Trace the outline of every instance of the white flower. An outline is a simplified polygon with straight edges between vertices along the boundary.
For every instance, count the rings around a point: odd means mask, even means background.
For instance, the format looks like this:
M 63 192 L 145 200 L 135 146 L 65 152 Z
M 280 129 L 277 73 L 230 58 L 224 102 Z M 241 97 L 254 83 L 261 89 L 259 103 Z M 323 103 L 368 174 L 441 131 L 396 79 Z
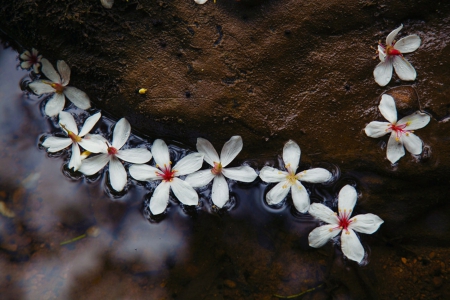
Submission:
M 403 56 L 403 54 L 412 52 L 419 48 L 421 41 L 420 37 L 416 35 L 410 35 L 396 42 L 394 41 L 395 37 L 403 27 L 403 24 L 387 36 L 385 46 L 380 44 L 378 47 L 379 58 L 381 61 L 376 67 L 373 73 L 376 81 L 380 86 L 385 86 L 390 82 L 392 75 L 392 68 L 394 67 L 399 79 L 407 81 L 414 81 L 416 77 L 416 72 L 414 68 Z
M 243 166 L 231 168 L 225 168 L 239 153 L 243 147 L 243 142 L 241 136 L 233 136 L 230 140 L 225 143 L 221 152 L 220 158 L 211 143 L 205 139 L 201 138 L 197 138 L 197 149 L 199 153 L 204 154 L 204 160 L 213 167 L 212 169 L 202 170 L 192 174 L 187 177 L 186 180 L 192 187 L 201 187 L 207 185 L 210 181 L 214 179 L 212 189 L 212 201 L 217 207 L 222 208 L 229 199 L 229 194 L 228 185 L 225 177 L 238 181 L 247 182 L 253 182 L 258 175 L 250 166 Z
M 103 6 L 104 7 L 108 9 L 111 9 L 114 3 L 114 0 L 100 0 L 100 1 Z
M 155 215 L 163 213 L 168 205 L 170 188 L 180 202 L 186 205 L 198 205 L 198 195 L 192 187 L 186 182 L 176 177 L 189 174 L 196 171 L 201 168 L 203 160 L 203 155 L 199 153 L 193 153 L 182 158 L 172 169 L 168 147 L 162 139 L 156 139 L 152 146 L 152 150 L 156 164 L 156 168 L 148 165 L 132 165 L 129 170 L 131 176 L 135 179 L 141 181 L 152 181 L 161 180 L 161 182 L 156 188 L 150 200 L 150 210 Z
M 59 115 L 59 124 L 65 131 L 69 138 L 55 137 L 47 137 L 42 146 L 47 147 L 49 152 L 57 152 L 71 145 L 72 143 L 72 155 L 69 164 L 69 169 L 73 168 L 76 172 L 80 168 L 82 157 L 80 153 L 80 146 L 92 153 L 96 153 L 101 152 L 104 146 L 102 142 L 87 134 L 95 125 L 101 116 L 100 112 L 90 117 L 86 121 L 79 134 L 75 120 L 71 114 L 63 111 Z
M 124 117 L 116 123 L 113 133 L 112 143 L 109 145 L 106 140 L 102 138 L 104 142 L 104 146 L 101 151 L 102 153 L 93 157 L 83 160 L 79 171 L 87 175 L 92 175 L 100 171 L 109 162 L 109 172 L 110 182 L 113 189 L 119 192 L 122 191 L 126 184 L 127 180 L 127 175 L 124 167 L 119 159 L 129 162 L 141 164 L 147 162 L 153 157 L 149 150 L 143 148 L 139 148 L 120 150 L 120 149 L 127 141 L 130 135 L 131 127 L 128 121 Z
M 310 204 L 310 199 L 307 191 L 300 181 L 315 183 L 322 183 L 330 180 L 332 175 L 328 170 L 321 168 L 315 168 L 303 171 L 296 174 L 301 154 L 300 148 L 294 141 L 290 140 L 285 144 L 283 151 L 283 159 L 286 171 L 282 171 L 268 166 L 265 166 L 260 172 L 260 177 L 263 181 L 271 183 L 274 182 L 280 182 L 267 193 L 266 198 L 268 204 L 273 205 L 280 203 L 284 199 L 285 199 L 289 191 L 291 190 L 293 202 L 296 209 L 300 212 L 305 213 L 308 211 Z
M 197 4 L 203 4 L 207 2 L 209 0 L 195 0 L 193 1 Z
M 78 107 L 82 109 L 87 109 L 91 107 L 89 97 L 84 92 L 74 87 L 67 86 L 70 79 L 70 67 L 63 61 L 58 61 L 57 64 L 58 73 L 47 59 L 41 59 L 43 74 L 50 80 L 37 80 L 29 84 L 29 86 L 35 94 L 39 95 L 47 93 L 55 93 L 45 106 L 45 113 L 49 116 L 54 116 L 63 110 L 65 102 L 65 96 Z
M 391 133 L 387 146 L 387 158 L 392 164 L 396 162 L 405 155 L 404 146 L 412 154 L 417 155 L 422 153 L 422 142 L 420 138 L 413 134 L 413 130 L 422 128 L 428 124 L 430 120 L 430 116 L 422 112 L 418 111 L 397 121 L 397 114 L 395 102 L 392 96 L 384 94 L 379 105 L 379 109 L 381 113 L 389 122 L 384 122 L 374 121 L 368 124 L 364 129 L 367 136 L 374 138 L 378 138 L 390 133 Z
M 341 247 L 342 251 L 347 258 L 360 263 L 364 257 L 364 250 L 355 232 L 356 231 L 361 233 L 370 234 L 374 233 L 384 221 L 374 214 L 368 214 L 358 215 L 350 219 L 351 214 L 357 200 L 357 194 L 355 189 L 351 185 L 346 185 L 340 190 L 338 198 L 338 208 L 339 214 L 335 213 L 325 205 L 317 203 L 313 203 L 308 212 L 313 216 L 328 224 L 314 229 L 308 236 L 310 247 L 318 248 L 324 245 L 331 239 L 336 236 L 342 231 L 341 238 Z
M 20 58 L 22 61 L 20 65 L 22 69 L 28 69 L 33 66 L 33 69 L 34 73 L 38 74 L 39 72 L 39 68 L 41 65 L 40 60 L 41 62 L 42 56 L 43 55 L 38 55 L 38 51 L 36 49 L 32 48 L 32 52 L 31 53 L 27 50 L 20 55 Z

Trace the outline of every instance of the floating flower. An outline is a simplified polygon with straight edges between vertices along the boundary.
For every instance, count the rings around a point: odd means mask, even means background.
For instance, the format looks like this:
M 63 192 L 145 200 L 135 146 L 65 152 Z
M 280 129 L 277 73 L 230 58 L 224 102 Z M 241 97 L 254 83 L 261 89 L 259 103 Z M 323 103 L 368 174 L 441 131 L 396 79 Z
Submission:
M 253 182 L 258 175 L 250 166 L 243 166 L 231 168 L 225 168 L 240 152 L 243 147 L 243 142 L 241 136 L 233 136 L 230 140 L 225 143 L 221 153 L 220 158 L 211 143 L 205 139 L 199 138 L 197 140 L 197 149 L 199 153 L 204 154 L 204 160 L 213 167 L 212 169 L 202 170 L 192 174 L 187 177 L 186 180 L 192 187 L 201 187 L 206 185 L 213 179 L 212 194 L 212 201 L 217 207 L 222 208 L 229 199 L 229 194 L 228 185 L 225 177 L 238 181 L 247 182 Z
M 283 149 L 283 160 L 285 164 L 285 172 L 268 166 L 265 166 L 260 172 L 260 177 L 263 181 L 272 183 L 275 182 L 280 182 L 268 192 L 266 196 L 267 203 L 270 205 L 274 205 L 279 203 L 284 199 L 285 199 L 289 191 L 291 191 L 293 202 L 296 209 L 300 212 L 305 213 L 308 211 L 310 204 L 310 200 L 309 195 L 305 188 L 300 181 L 303 181 L 313 183 L 322 183 L 330 180 L 332 175 L 328 170 L 321 168 L 315 168 L 296 173 L 300 159 L 301 152 L 299 147 L 294 141 L 289 140 L 285 145 Z
M 41 59 L 43 74 L 50 80 L 37 80 L 29 84 L 29 86 L 35 94 L 40 95 L 48 93 L 55 93 L 45 106 L 45 113 L 49 116 L 54 116 L 63 110 L 65 102 L 65 96 L 78 107 L 82 109 L 86 109 L 90 108 L 90 100 L 86 93 L 74 87 L 67 86 L 70 79 L 70 67 L 63 61 L 58 61 L 57 64 L 58 73 L 47 59 Z
M 29 69 L 30 67 L 34 67 L 33 68 L 34 73 L 38 74 L 39 72 L 39 68 L 41 64 L 42 55 L 38 55 L 38 51 L 36 49 L 32 48 L 32 52 L 31 53 L 27 50 L 20 55 L 20 58 L 22 61 L 20 65 L 22 69 Z
M 76 172 L 80 168 L 82 157 L 79 146 L 80 146 L 90 152 L 95 153 L 101 152 L 104 146 L 102 142 L 88 135 L 89 131 L 93 128 L 101 116 L 100 112 L 90 117 L 86 121 L 79 134 L 76 122 L 71 114 L 63 111 L 59 115 L 59 123 L 68 136 L 68 138 L 56 137 L 47 137 L 42 146 L 47 147 L 49 152 L 56 152 L 68 147 L 68 146 L 72 145 L 72 155 L 69 164 L 69 169 L 73 168 Z
M 114 3 L 114 0 L 100 0 L 100 1 L 103 6 L 104 7 L 108 9 L 111 9 Z
M 203 4 L 207 2 L 209 0 L 195 0 L 193 1 L 197 4 Z M 215 0 L 214 1 L 215 3 Z
M 119 159 L 133 163 L 141 164 L 147 162 L 153 157 L 149 150 L 143 148 L 139 148 L 120 150 L 129 138 L 131 130 L 131 127 L 128 121 L 124 117 L 116 123 L 113 133 L 112 143 L 110 144 L 103 138 L 100 139 L 104 142 L 104 146 L 98 155 L 83 160 L 79 171 L 87 175 L 92 175 L 100 171 L 105 165 L 109 163 L 109 177 L 112 188 L 118 192 L 122 191 L 126 184 L 127 180 L 127 175 L 124 167 Z
M 309 212 L 312 216 L 319 219 L 324 222 L 328 223 L 328 225 L 324 225 L 314 229 L 308 236 L 310 247 L 318 248 L 324 245 L 331 239 L 338 235 L 342 230 L 341 239 L 341 247 L 342 251 L 347 258 L 360 263 L 364 256 L 364 250 L 355 232 L 356 231 L 361 233 L 370 234 L 374 233 L 384 221 L 376 215 L 372 214 L 368 214 L 358 215 L 350 219 L 350 217 L 357 200 L 357 194 L 355 188 L 347 184 L 340 190 L 338 198 L 338 208 L 339 214 L 335 213 L 325 205 L 317 203 L 313 203 L 310 207 Z
M 380 113 L 390 122 L 384 122 L 374 121 L 369 123 L 364 129 L 367 136 L 374 138 L 378 138 L 390 133 L 391 133 L 387 146 L 387 159 L 393 163 L 397 162 L 405 154 L 404 146 L 411 154 L 418 155 L 422 153 L 422 142 L 420 138 L 413 134 L 413 130 L 422 128 L 428 124 L 430 120 L 430 116 L 419 111 L 403 118 L 397 122 L 397 114 L 395 102 L 392 96 L 385 94 L 383 94 L 379 106 Z
M 146 165 L 132 165 L 129 170 L 131 176 L 135 179 L 141 181 L 152 181 L 161 180 L 161 182 L 156 188 L 150 200 L 149 208 L 155 216 L 164 212 L 168 204 L 169 198 L 169 192 L 171 188 L 178 201 L 186 205 L 198 205 L 198 195 L 192 187 L 186 182 L 176 177 L 189 174 L 196 171 L 201 168 L 203 160 L 203 155 L 199 153 L 193 153 L 188 155 L 183 158 L 172 168 L 171 164 L 169 151 L 165 141 L 158 139 L 153 142 L 152 150 L 157 167 Z
M 392 75 L 392 68 L 394 67 L 396 73 L 401 80 L 410 81 L 414 81 L 416 77 L 416 72 L 414 68 L 403 56 L 403 54 L 412 52 L 419 48 L 421 41 L 420 37 L 416 35 L 411 35 L 401 39 L 395 43 L 394 38 L 403 27 L 402 25 L 389 34 L 386 39 L 386 45 L 378 44 L 378 50 L 379 58 L 381 61 L 376 67 L 373 73 L 376 81 L 380 86 L 385 86 L 390 82 Z

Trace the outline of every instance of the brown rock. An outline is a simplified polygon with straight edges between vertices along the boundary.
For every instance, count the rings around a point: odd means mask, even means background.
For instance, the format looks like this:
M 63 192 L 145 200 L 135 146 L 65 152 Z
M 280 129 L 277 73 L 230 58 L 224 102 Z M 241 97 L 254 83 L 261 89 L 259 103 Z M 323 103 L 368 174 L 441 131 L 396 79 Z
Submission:
M 442 286 L 443 282 L 443 281 L 442 277 L 435 276 L 433 279 L 433 283 L 436 288 L 438 288 Z
M 226 285 L 228 288 L 232 288 L 232 289 L 236 287 L 236 283 L 234 281 L 228 279 L 224 280 L 225 287 Z

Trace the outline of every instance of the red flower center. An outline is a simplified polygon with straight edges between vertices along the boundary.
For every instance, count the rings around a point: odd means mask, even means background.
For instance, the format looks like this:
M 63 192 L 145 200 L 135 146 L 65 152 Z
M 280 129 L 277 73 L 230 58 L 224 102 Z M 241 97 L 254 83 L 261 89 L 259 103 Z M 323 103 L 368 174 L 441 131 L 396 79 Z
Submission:
M 386 46 L 386 54 L 389 56 L 402 55 L 402 53 L 398 50 L 396 49 L 392 46 Z
M 169 166 L 165 165 L 163 166 L 165 167 L 161 167 L 157 165 L 157 166 L 160 170 L 157 174 L 163 181 L 167 182 L 171 182 L 175 176 L 176 170 L 172 170 L 170 164 Z
M 111 146 L 107 148 L 107 151 L 109 155 L 116 155 L 118 152 L 119 151 L 115 148 Z
M 61 94 L 62 94 L 65 88 L 61 84 L 57 83 L 51 83 L 52 88 L 54 88 L 56 92 L 56 93 Z
M 390 124 L 388 128 L 395 132 L 396 134 L 396 140 L 398 141 L 402 135 L 403 134 L 407 134 L 411 131 L 405 130 L 405 129 L 408 124 L 409 123 L 405 123 L 405 124 L 398 125 L 394 124 Z
M 39 56 L 35 55 L 32 54 L 29 59 L 29 62 L 33 65 L 38 63 L 39 61 L 38 62 L 38 57 Z
M 338 217 L 339 223 L 339 228 L 343 230 L 348 230 L 349 225 L 353 222 L 349 219 L 351 214 L 352 210 L 349 210 L 348 212 L 344 209 L 343 213 L 340 209 Z
M 220 162 L 219 163 L 215 162 L 214 161 L 214 166 L 212 170 L 211 168 L 211 173 L 215 175 L 217 175 L 221 174 L 223 168 Z

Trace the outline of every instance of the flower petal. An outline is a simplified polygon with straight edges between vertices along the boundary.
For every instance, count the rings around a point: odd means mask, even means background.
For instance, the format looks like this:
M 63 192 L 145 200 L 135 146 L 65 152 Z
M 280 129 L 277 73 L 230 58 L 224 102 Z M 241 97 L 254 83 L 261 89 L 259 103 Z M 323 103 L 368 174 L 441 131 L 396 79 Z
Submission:
M 31 53 L 27 50 L 25 51 L 20 55 L 20 59 L 23 60 L 29 60 L 31 56 Z
M 428 114 L 418 111 L 416 112 L 403 118 L 397 122 L 398 125 L 407 124 L 407 126 L 403 129 L 408 130 L 414 130 L 419 129 L 424 127 L 428 124 L 430 120 L 430 116 Z
M 39 74 L 39 68 L 41 64 L 40 63 L 37 63 L 33 64 L 33 69 L 34 73 Z
M 72 152 L 71 157 L 69 163 L 69 169 L 74 169 L 74 171 L 76 171 L 80 168 L 81 164 L 81 156 L 79 147 L 77 143 L 73 143 L 72 146 Z
M 323 168 L 314 168 L 312 169 L 304 170 L 296 175 L 299 180 L 312 183 L 323 183 L 328 181 L 331 179 L 332 175 L 329 171 Z
M 202 167 L 204 155 L 200 153 L 195 152 L 186 156 L 180 160 L 173 166 L 172 170 L 176 172 L 175 176 L 181 176 L 189 174 L 194 172 L 198 170 Z
M 47 151 L 50 152 L 56 152 L 61 150 L 67 147 L 72 144 L 72 140 L 70 138 L 54 137 L 47 137 L 42 145 L 47 148 L 48 148 Z
M 202 138 L 198 138 L 197 141 L 196 147 L 197 147 L 198 152 L 204 154 L 204 160 L 209 164 L 214 167 L 214 162 L 220 162 L 220 159 L 216 151 L 211 143 L 207 140 Z
M 262 168 L 259 175 L 262 180 L 269 183 L 275 182 L 279 182 L 284 181 L 289 174 L 287 172 L 276 169 L 272 167 L 266 166 Z
M 403 24 L 401 24 L 401 25 L 389 34 L 386 39 L 386 45 L 388 45 L 392 46 L 392 44 L 395 38 L 399 31 L 403 28 Z
M 77 125 L 74 118 L 71 114 L 67 112 L 61 111 L 59 114 L 59 124 L 62 125 L 70 131 L 74 133 L 76 135 L 78 135 L 78 130 Z
M 408 53 L 410 53 L 416 50 L 420 47 L 421 41 L 420 37 L 417 35 L 410 35 L 401 39 L 395 43 L 394 48 L 398 50 L 403 54 Z
M 279 203 L 286 198 L 287 195 L 291 188 L 291 186 L 288 181 L 284 181 L 280 182 L 276 185 L 268 192 L 266 196 L 266 200 L 269 205 L 275 205 Z
M 180 179 L 175 177 L 172 181 L 171 183 L 171 187 L 174 194 L 178 200 L 182 203 L 186 205 L 198 205 L 198 195 L 196 191 L 186 182 Z
M 101 0 L 101 2 L 102 6 L 108 9 L 111 9 L 114 3 L 114 0 Z
M 162 166 L 166 165 L 166 166 L 170 165 L 170 161 L 169 150 L 166 144 L 163 140 L 159 139 L 156 139 L 153 144 L 151 150 L 152 154 L 157 166 Z
M 45 114 L 51 117 L 54 116 L 58 115 L 63 109 L 65 104 L 65 98 L 63 94 L 55 93 L 49 100 L 46 104 L 45 107 Z
M 222 208 L 229 199 L 229 193 L 228 186 L 227 182 L 225 178 L 222 174 L 218 174 L 220 175 L 215 176 L 212 187 L 212 200 L 214 204 L 215 205 L 220 208 Z
M 386 59 L 384 62 L 380 62 L 375 68 L 373 73 L 375 81 L 381 86 L 386 86 L 390 81 L 392 77 L 392 73 L 393 69 L 392 61 L 390 59 Z
M 55 93 L 55 89 L 49 84 L 48 85 L 49 81 L 45 80 L 37 80 L 29 84 L 29 86 L 35 94 L 40 95 L 48 93 Z
M 310 246 L 315 248 L 319 248 L 326 244 L 329 240 L 336 236 L 342 230 L 333 225 L 325 225 L 316 228 L 312 231 L 310 233 L 308 237 L 309 245 Z
M 79 108 L 86 110 L 87 109 L 91 107 L 90 100 L 87 94 L 84 92 L 74 87 L 65 87 L 64 89 L 64 93 L 73 104 Z
M 357 199 L 357 193 L 354 187 L 349 185 L 345 185 L 340 191 L 338 197 L 338 206 L 339 214 L 341 217 L 344 213 L 348 218 L 350 216 L 353 209 L 356 203 Z
M 407 133 L 403 135 L 402 134 L 401 141 L 404 146 L 411 154 L 418 155 L 422 153 L 422 144 L 423 144 L 420 138 L 414 134 L 412 133 Z
M 209 0 L 195 0 L 193 1 L 197 4 L 203 4 L 207 2 Z
M 118 192 L 119 192 L 123 190 L 127 182 L 127 174 L 123 165 L 116 157 L 112 157 L 110 160 L 109 167 L 109 173 L 110 181 L 112 188 Z
M 291 186 L 291 191 L 293 202 L 294 205 L 298 212 L 305 213 L 309 210 L 310 204 L 310 200 L 309 195 L 307 191 L 303 185 L 298 181 L 295 182 L 297 183 Z
M 399 159 L 405 155 L 405 152 L 401 138 L 397 141 L 395 132 L 392 132 L 387 145 L 387 157 L 389 161 L 393 164 L 399 160 Z
M 89 138 L 90 136 L 88 135 L 79 142 L 77 143 L 86 150 L 92 153 L 98 153 L 103 152 L 104 154 L 105 146 L 106 146 L 101 140 L 93 138 L 94 139 Z
M 378 106 L 381 113 L 390 123 L 395 124 L 397 120 L 397 114 L 395 101 L 393 97 L 389 95 L 385 94 L 383 94 L 380 102 L 379 106 Z
M 378 138 L 383 136 L 392 131 L 389 127 L 390 123 L 386 122 L 372 121 L 364 129 L 367 136 L 374 138 Z
M 131 149 L 119 150 L 115 156 L 125 161 L 133 163 L 142 164 L 147 162 L 151 160 L 152 156 L 151 152 L 148 150 L 144 148 L 135 148 Z
M 341 248 L 344 255 L 349 259 L 357 262 L 360 263 L 364 257 L 364 249 L 359 240 L 359 239 L 355 233 L 352 229 L 347 229 L 349 230 L 343 230 L 341 236 Z
M 233 180 L 244 182 L 253 182 L 258 176 L 258 175 L 253 168 L 249 167 L 250 166 L 243 165 L 243 166 L 232 168 L 224 168 L 222 169 L 222 173 L 224 176 Z
M 79 134 L 80 137 L 82 137 L 89 133 L 101 117 L 101 113 L 99 112 L 91 116 L 87 119 L 86 120 Z
M 393 65 L 396 72 L 396 73 L 401 80 L 410 81 L 414 81 L 416 78 L 416 71 L 414 68 L 404 57 L 400 56 L 395 56 L 393 59 Z
M 318 203 L 312 203 L 309 209 L 309 213 L 314 217 L 320 220 L 329 224 L 335 225 L 339 225 L 339 220 L 335 213 L 329 208 L 326 206 L 322 204 Z
M 222 167 L 225 167 L 239 154 L 243 147 L 243 141 L 241 137 L 239 136 L 234 136 L 230 138 L 230 140 L 225 143 L 222 149 L 220 157 L 220 161 L 222 165 Z
M 61 60 L 57 61 L 57 68 L 62 80 L 61 83 L 64 87 L 65 86 L 69 83 L 70 79 L 70 75 L 71 73 L 70 68 L 65 61 Z
M 27 69 L 31 67 L 32 65 L 33 64 L 29 61 L 23 61 L 22 63 L 21 61 L 20 67 L 23 69 Z
M 82 164 L 79 170 L 82 173 L 89 176 L 94 174 L 101 170 L 109 161 L 110 159 L 108 155 L 109 154 L 102 154 L 104 153 L 97 155 L 86 159 L 82 161 Z
M 378 45 L 378 50 L 379 58 L 381 62 L 385 62 L 386 58 L 386 56 L 385 49 L 380 45 Z
M 300 160 L 301 152 L 300 148 L 297 143 L 291 140 L 290 140 L 284 145 L 283 152 L 283 160 L 285 164 L 286 169 L 288 169 L 294 173 L 296 172 Z
M 42 65 L 42 72 L 48 79 L 54 83 L 61 83 L 61 78 L 52 65 L 47 59 L 43 58 L 41 61 Z
M 379 226 L 384 222 L 381 218 L 376 215 L 369 213 L 368 214 L 358 215 L 350 219 L 351 222 L 348 228 L 349 228 L 358 232 L 364 233 L 367 234 L 371 234 L 378 230 Z
M 171 183 L 162 181 L 156 188 L 150 200 L 150 202 L 149 206 L 152 213 L 152 214 L 156 215 L 160 214 L 164 212 L 168 204 L 169 198 L 170 184 Z
M 112 146 L 117 149 L 119 149 L 125 144 L 128 139 L 130 135 L 131 129 L 131 127 L 128 121 L 124 118 L 121 118 L 116 124 L 113 133 Z
M 160 170 L 152 166 L 144 164 L 139 164 L 135 165 L 132 165 L 129 169 L 130 176 L 137 180 L 142 181 L 150 181 L 161 180 L 162 178 L 157 174 L 160 174 Z
M 202 187 L 208 184 L 215 176 L 211 171 L 211 169 L 206 169 L 208 170 L 201 170 L 188 175 L 185 179 L 185 181 L 195 188 L 196 187 Z

